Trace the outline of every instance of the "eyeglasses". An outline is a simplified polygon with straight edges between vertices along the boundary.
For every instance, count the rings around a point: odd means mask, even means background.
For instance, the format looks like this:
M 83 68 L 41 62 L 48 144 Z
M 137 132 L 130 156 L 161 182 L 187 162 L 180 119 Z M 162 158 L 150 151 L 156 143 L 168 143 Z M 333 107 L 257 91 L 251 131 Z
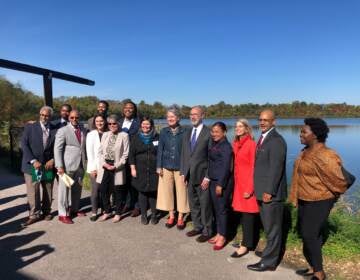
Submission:
M 50 115 L 44 114 L 40 114 L 40 116 L 45 117 L 50 117 Z
M 69 117 L 69 119 L 79 119 L 79 117 Z
M 111 125 L 118 125 L 118 123 L 114 122 L 116 123 L 108 123 L 109 127 Z
M 258 121 L 261 122 L 269 122 L 274 120 L 272 119 L 263 119 L 259 118 Z

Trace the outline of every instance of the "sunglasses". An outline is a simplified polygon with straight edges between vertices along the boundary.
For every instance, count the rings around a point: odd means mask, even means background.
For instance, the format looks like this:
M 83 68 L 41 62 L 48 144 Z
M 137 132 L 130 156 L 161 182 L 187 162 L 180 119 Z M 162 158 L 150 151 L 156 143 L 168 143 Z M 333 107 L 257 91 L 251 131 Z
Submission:
M 79 119 L 79 117 L 69 117 L 69 119 Z
M 108 123 L 108 125 L 117 125 L 119 124 L 115 122 L 113 123 Z

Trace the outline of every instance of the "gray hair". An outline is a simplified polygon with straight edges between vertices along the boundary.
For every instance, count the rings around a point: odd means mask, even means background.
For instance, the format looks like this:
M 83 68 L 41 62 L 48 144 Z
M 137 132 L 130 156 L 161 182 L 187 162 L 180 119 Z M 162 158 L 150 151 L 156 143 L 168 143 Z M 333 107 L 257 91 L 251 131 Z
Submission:
M 176 104 L 172 104 L 174 105 L 170 105 L 167 109 L 167 112 L 171 112 L 172 113 L 177 117 L 180 119 L 182 114 L 181 111 L 180 106 Z
M 40 113 L 45 110 L 49 112 L 51 117 L 53 114 L 53 108 L 49 106 L 44 106 L 42 107 L 41 108 L 39 112 Z
M 107 117 L 107 122 L 110 122 L 111 120 L 116 122 L 120 121 L 118 120 L 118 116 L 114 114 L 112 114 Z

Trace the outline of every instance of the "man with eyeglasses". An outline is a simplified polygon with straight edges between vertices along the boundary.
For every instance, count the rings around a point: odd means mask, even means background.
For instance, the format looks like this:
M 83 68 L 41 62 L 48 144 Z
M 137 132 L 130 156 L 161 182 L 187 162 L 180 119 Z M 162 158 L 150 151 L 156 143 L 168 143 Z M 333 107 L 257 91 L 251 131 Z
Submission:
M 22 166 L 21 168 L 24 175 L 27 192 L 28 203 L 30 208 L 28 220 L 21 225 L 23 226 L 28 226 L 38 221 L 43 218 L 48 221 L 52 219 L 51 212 L 52 193 L 54 178 L 54 152 L 53 154 L 56 130 L 54 126 L 49 122 L 53 113 L 53 108 L 45 106 L 40 109 L 40 114 L 39 121 L 26 124 L 21 141 L 21 146 L 23 154 L 22 159 Z M 42 188 L 42 197 L 40 194 Z
M 72 109 L 71 105 L 69 104 L 63 104 L 60 108 L 60 119 L 57 120 L 53 122 L 53 124 L 56 128 L 57 129 L 62 128 L 60 127 L 66 126 L 69 122 L 69 115 Z
M 286 156 L 287 146 L 283 137 L 279 134 L 275 128 L 275 115 L 273 111 L 269 110 L 265 110 L 261 112 L 259 119 L 259 126 L 261 131 L 261 135 L 257 143 L 254 173 L 254 187 L 255 193 L 260 209 L 260 214 L 267 240 L 266 246 L 261 255 L 261 260 L 257 263 L 248 265 L 247 268 L 254 271 L 271 271 L 275 270 L 280 261 L 282 245 L 282 234 L 284 203 L 283 203 L 287 196 L 286 167 Z
M 54 149 L 55 166 L 57 169 L 59 175 L 58 196 L 58 205 L 59 221 L 66 224 L 73 224 L 72 218 L 76 216 L 80 217 L 85 215 L 85 213 L 79 210 L 82 187 L 82 182 L 84 174 L 85 164 L 85 143 L 86 131 L 79 123 L 80 116 L 78 110 L 71 110 L 69 117 L 70 124 L 59 129 L 56 135 Z M 74 181 L 73 185 L 69 189 L 61 178 L 64 173 L 71 177 Z M 69 191 L 71 195 L 69 199 Z

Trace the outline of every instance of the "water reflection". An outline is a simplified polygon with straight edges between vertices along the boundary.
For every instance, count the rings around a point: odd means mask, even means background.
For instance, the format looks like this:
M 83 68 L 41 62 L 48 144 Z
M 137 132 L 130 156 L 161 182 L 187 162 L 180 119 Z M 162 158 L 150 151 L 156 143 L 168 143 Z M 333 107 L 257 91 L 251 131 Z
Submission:
M 329 126 L 330 130 L 329 136 L 327 140 L 327 146 L 337 151 L 341 157 L 344 165 L 351 173 L 355 175 L 357 179 L 354 186 L 352 187 L 347 195 L 360 191 L 360 188 L 358 184 L 360 176 L 360 171 L 356 164 L 360 158 L 360 150 L 358 146 L 360 138 L 359 136 L 360 126 L 360 119 L 354 118 L 340 118 L 338 119 L 333 118 L 329 119 L 325 119 Z M 287 175 L 289 182 L 291 179 L 294 161 L 303 147 L 300 143 L 299 137 L 300 129 L 303 124 L 303 119 L 277 119 L 277 128 L 286 140 L 288 148 L 287 161 Z M 206 119 L 205 124 L 210 126 L 217 121 L 223 121 L 228 127 L 228 139 L 232 141 L 234 134 L 234 126 L 237 119 Z M 256 140 L 260 133 L 257 124 L 257 119 L 249 119 L 250 124 L 253 126 Z M 165 126 L 167 121 L 158 119 L 157 124 L 161 126 Z M 183 125 L 190 125 L 189 120 L 185 119 L 181 121 Z

